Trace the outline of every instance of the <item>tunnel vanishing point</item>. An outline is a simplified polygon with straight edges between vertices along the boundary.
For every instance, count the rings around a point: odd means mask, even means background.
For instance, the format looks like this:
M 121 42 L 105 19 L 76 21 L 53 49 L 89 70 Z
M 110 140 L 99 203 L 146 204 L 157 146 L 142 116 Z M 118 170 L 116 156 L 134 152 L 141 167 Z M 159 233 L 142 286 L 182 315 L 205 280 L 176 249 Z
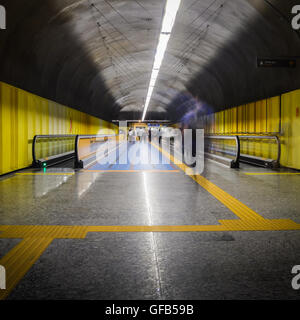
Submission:
M 0 300 L 256 300 L 299 299 L 300 231 L 300 1 L 293 0 L 2 0 L 0 7 Z

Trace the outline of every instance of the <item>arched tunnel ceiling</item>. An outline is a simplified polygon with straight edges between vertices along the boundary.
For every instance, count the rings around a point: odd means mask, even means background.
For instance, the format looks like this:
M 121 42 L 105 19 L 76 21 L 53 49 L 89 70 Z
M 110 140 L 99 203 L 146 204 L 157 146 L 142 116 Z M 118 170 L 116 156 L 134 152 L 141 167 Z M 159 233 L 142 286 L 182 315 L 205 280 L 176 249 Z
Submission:
M 2 2 L 7 12 L 7 30 L 0 32 L 0 80 L 58 102 L 107 120 L 120 119 L 140 119 L 149 83 L 164 10 L 165 0 L 6 0 Z M 300 87 L 300 74 L 298 69 L 256 69 L 257 56 L 268 57 L 299 56 L 300 48 L 300 38 L 290 25 L 292 7 L 298 1 L 278 0 L 182 0 L 175 24 L 149 108 L 148 119 L 178 119 L 188 110 L 193 101 L 203 100 L 212 107 L 205 110 L 210 112 L 271 96 Z

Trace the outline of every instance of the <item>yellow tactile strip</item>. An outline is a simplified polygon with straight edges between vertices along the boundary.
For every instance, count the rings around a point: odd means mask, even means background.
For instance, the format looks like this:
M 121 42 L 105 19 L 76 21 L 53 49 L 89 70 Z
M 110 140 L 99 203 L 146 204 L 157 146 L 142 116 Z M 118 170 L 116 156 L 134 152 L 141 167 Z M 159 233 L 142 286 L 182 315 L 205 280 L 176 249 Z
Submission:
M 6 270 L 6 290 L 0 290 L 0 300 L 5 299 L 13 289 L 19 282 L 29 270 L 32 266 L 51 243 L 53 239 L 51 238 L 28 238 L 23 240 L 8 253 L 5 257 L 0 260 L 0 265 L 4 266 Z
M 4 231 L 0 234 L 0 238 L 4 238 L 8 239 L 10 238 L 14 239 L 35 238 L 53 238 L 60 239 L 58 238 L 65 239 L 81 239 L 85 238 L 87 232 L 89 227 L 85 226 L 0 226 L 0 231 Z
M 153 226 L 0 226 L 0 239 L 26 239 L 33 238 L 72 239 L 84 239 L 89 232 L 106 232 L 110 233 L 119 232 L 131 232 L 186 232 L 227 231 L 239 231 L 262 230 L 268 231 L 271 230 L 277 231 L 286 230 L 300 230 L 300 224 L 288 219 L 272 219 L 274 220 L 265 219 L 257 221 L 235 219 L 237 220 L 219 220 L 219 225 L 175 225 L 171 226 L 167 225 Z
M 273 230 L 277 231 L 288 230 L 300 230 L 300 225 L 291 220 L 280 219 L 276 220 L 270 220 L 264 219 L 263 221 L 235 220 L 220 220 L 218 225 L 195 225 L 169 226 L 165 225 L 159 226 L 92 226 L 88 227 L 88 232 L 111 232 L 109 233 L 118 232 L 185 232 L 209 232 L 232 231 L 269 231 Z
M 0 290 L 0 300 L 5 299 L 30 269 L 48 247 L 54 239 L 84 239 L 88 232 L 107 232 L 111 233 L 118 232 L 206 232 L 233 231 L 248 231 L 287 230 L 300 230 L 300 225 L 290 220 L 272 220 L 260 219 L 256 221 L 252 220 L 220 220 L 220 225 L 187 226 L 0 226 L 0 238 L 13 239 L 23 239 L 19 244 L 14 247 L 11 251 L 0 260 L 0 265 L 5 267 L 7 274 L 7 290 Z
M 80 172 L 89 173 L 178 173 L 181 171 L 177 170 L 157 170 L 153 169 L 155 170 L 83 170 Z
M 47 172 L 43 173 L 44 172 L 40 172 L 36 173 L 16 173 L 16 175 L 25 176 L 72 176 L 76 173 L 52 173 Z
M 13 239 L 24 239 L 5 256 L 0 261 L 0 265 L 5 267 L 7 275 L 7 286 L 6 290 L 0 290 L 0 300 L 5 299 L 14 288 L 48 247 L 54 239 L 84 239 L 88 230 L 88 227 L 80 226 L 79 227 L 73 226 L 0 226 L 0 238 Z
M 300 175 L 300 172 L 268 172 L 258 173 L 252 172 L 248 172 L 243 174 L 246 174 L 244 175 L 253 176 L 275 176 L 280 175 L 278 176 L 283 175 Z

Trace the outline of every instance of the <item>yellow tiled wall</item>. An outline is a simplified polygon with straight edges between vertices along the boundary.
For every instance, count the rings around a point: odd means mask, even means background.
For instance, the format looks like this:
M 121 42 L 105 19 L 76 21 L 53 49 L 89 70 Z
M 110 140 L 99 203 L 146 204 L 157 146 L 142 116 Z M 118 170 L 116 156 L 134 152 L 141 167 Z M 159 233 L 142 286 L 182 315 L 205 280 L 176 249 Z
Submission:
M 282 95 L 282 111 L 281 115 L 282 125 L 282 139 L 281 137 L 282 145 L 282 156 L 281 160 L 283 165 L 296 169 L 300 169 L 300 90 L 299 90 L 286 94 Z
M 91 116 L 71 108 L 59 104 L 27 92 L 4 83 L 0 82 L 0 175 L 29 166 L 32 162 L 32 140 L 35 135 L 56 134 L 104 134 L 112 132 L 117 133 L 117 127 L 110 123 Z

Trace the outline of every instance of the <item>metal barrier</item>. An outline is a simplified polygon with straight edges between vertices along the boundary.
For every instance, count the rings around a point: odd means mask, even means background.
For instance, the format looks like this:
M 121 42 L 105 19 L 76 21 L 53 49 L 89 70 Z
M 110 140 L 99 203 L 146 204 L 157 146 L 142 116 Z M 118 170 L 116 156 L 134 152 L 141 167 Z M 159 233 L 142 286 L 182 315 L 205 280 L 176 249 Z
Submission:
M 90 166 L 97 161 L 97 152 L 99 147 L 110 139 L 118 139 L 119 135 L 79 135 L 76 137 L 75 148 L 75 167 L 78 168 L 84 168 L 88 166 Z
M 240 162 L 271 168 L 280 167 L 281 147 L 279 136 L 237 135 L 230 136 L 214 135 L 205 136 L 206 141 L 220 140 L 223 141 L 233 141 L 235 145 L 225 148 L 227 144 L 205 143 L 205 154 L 207 158 L 227 165 L 232 168 L 238 168 Z M 75 167 L 80 168 L 93 164 L 96 160 L 96 154 L 100 143 L 106 142 L 110 139 L 120 140 L 123 135 L 36 135 L 33 140 L 32 149 L 33 167 L 45 167 L 60 163 L 71 159 L 75 159 Z M 273 140 L 276 144 L 276 159 L 269 159 L 255 156 L 243 153 L 241 143 L 245 141 L 255 142 L 257 139 L 260 143 L 265 140 L 269 142 Z
M 107 141 L 112 138 L 118 139 L 119 135 L 36 135 L 33 140 L 32 148 L 33 166 L 38 168 L 51 166 L 73 159 L 75 168 L 83 168 L 86 163 L 91 161 L 96 158 L 96 154 L 99 144 Z
M 75 158 L 75 145 L 76 135 L 36 135 L 33 140 L 32 149 L 33 167 L 45 167 L 56 164 Z
M 234 150 L 224 148 L 227 144 L 219 145 L 213 145 L 213 143 L 206 143 L 206 156 L 211 159 L 221 163 L 228 164 L 232 168 L 238 168 L 240 162 L 246 163 L 259 166 L 271 168 L 276 168 L 280 166 L 281 148 L 280 140 L 278 136 L 239 135 L 229 136 L 213 135 L 215 136 L 206 136 L 205 139 L 210 140 L 235 140 L 235 146 Z M 269 159 L 261 157 L 253 156 L 248 154 L 242 153 L 242 146 L 243 140 L 254 142 L 257 140 L 259 141 L 260 145 L 263 140 L 273 141 L 277 144 L 276 151 L 276 159 Z M 227 159 L 224 155 L 233 157 L 235 159 Z
M 225 140 L 229 141 L 230 140 L 235 142 L 235 147 L 230 151 L 223 149 L 219 146 L 215 146 L 214 147 L 212 143 L 209 144 L 205 143 L 205 153 L 206 157 L 212 160 L 219 162 L 228 166 L 231 168 L 237 168 L 239 167 L 240 155 L 240 141 L 238 136 L 205 136 L 205 139 L 214 140 L 220 140 L 225 141 Z M 225 154 L 233 157 L 233 159 L 227 158 L 223 155 Z M 214 154 L 218 153 L 222 155 Z
M 276 168 L 280 167 L 281 149 L 281 145 L 280 140 L 278 136 L 262 136 L 243 135 L 239 136 L 240 141 L 245 140 L 253 140 L 251 141 L 259 140 L 260 144 L 263 140 L 271 141 L 272 140 L 276 143 L 277 147 L 276 153 L 277 153 L 276 159 L 269 159 L 261 157 L 253 156 L 246 154 L 241 154 L 240 157 L 240 161 L 244 163 L 252 164 L 264 167 L 272 168 Z

